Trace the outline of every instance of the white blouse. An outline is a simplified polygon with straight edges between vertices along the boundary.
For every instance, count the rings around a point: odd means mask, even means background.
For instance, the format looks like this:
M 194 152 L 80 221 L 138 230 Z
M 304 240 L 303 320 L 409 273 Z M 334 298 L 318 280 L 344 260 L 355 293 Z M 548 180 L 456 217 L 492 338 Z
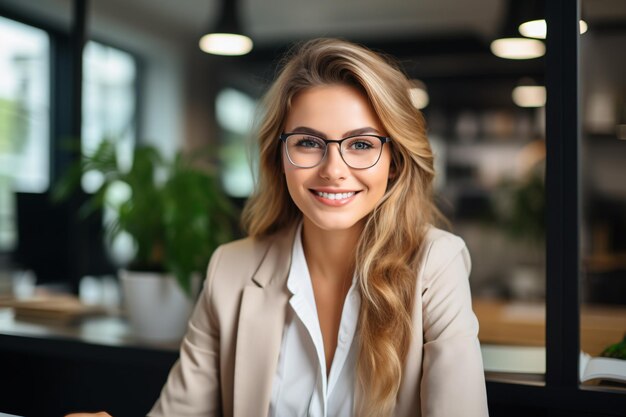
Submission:
M 340 417 L 353 415 L 354 395 L 356 383 L 356 355 L 357 343 L 354 342 L 360 305 L 360 298 L 355 277 L 345 299 L 341 319 L 337 345 L 330 371 L 327 379 L 324 347 L 311 280 L 302 245 L 300 224 L 298 228 L 292 251 L 292 260 L 287 285 L 289 290 L 293 295 L 289 300 L 291 308 L 287 314 L 276 373 L 273 381 L 269 417 L 291 416 L 296 417 Z

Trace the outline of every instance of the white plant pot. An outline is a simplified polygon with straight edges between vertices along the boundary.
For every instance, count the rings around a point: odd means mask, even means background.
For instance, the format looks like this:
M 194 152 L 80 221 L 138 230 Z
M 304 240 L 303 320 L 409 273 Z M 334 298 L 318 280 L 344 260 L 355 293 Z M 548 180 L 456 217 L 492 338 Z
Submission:
M 148 272 L 142 272 L 122 270 L 119 274 L 122 286 L 124 304 L 126 312 L 134 332 L 134 336 L 143 341 L 154 342 L 167 342 L 180 340 L 186 331 L 187 323 L 193 307 L 194 301 L 188 297 L 180 287 L 173 275 Z

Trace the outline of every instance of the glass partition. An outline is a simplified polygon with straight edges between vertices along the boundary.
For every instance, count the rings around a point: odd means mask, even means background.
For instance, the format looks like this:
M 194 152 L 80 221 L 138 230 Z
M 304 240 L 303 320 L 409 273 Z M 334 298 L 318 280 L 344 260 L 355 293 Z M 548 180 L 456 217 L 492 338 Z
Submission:
M 497 10 L 485 24 L 482 34 L 474 37 L 475 47 L 468 46 L 468 38 L 460 39 L 449 45 L 447 53 L 416 55 L 411 65 L 417 88 L 424 88 L 430 98 L 423 110 L 429 126 L 429 133 L 436 155 L 438 177 L 436 183 L 439 206 L 452 222 L 452 231 L 464 238 L 472 257 L 471 285 L 474 310 L 479 320 L 484 363 L 488 378 L 541 383 L 545 372 L 545 209 L 546 205 L 545 184 L 545 51 L 544 40 L 522 35 L 518 27 L 533 17 L 540 18 L 544 10 L 523 10 L 517 2 L 494 2 Z M 494 48 L 502 38 L 512 38 L 540 49 L 536 54 L 511 59 L 513 51 Z M 476 7 L 484 6 L 484 2 L 476 2 Z
M 582 17 L 588 25 L 588 32 L 581 37 L 582 121 L 582 156 L 581 161 L 583 225 L 581 242 L 582 246 L 581 319 L 581 355 L 580 374 L 583 385 L 626 388 L 626 267 L 626 157 L 626 58 L 622 52 L 626 46 L 626 5 L 615 3 L 582 1 Z
M 472 271 L 470 279 L 475 311 L 480 323 L 480 339 L 483 349 L 485 370 L 489 372 L 506 373 L 512 378 L 524 374 L 543 374 L 545 370 L 545 189 L 544 182 L 545 160 L 544 113 L 543 105 L 525 109 L 514 104 L 513 95 L 516 86 L 514 77 L 506 82 L 497 83 L 489 80 L 466 82 L 478 89 L 498 88 L 510 94 L 500 102 L 486 105 L 479 103 L 456 109 L 437 108 L 434 97 L 432 109 L 424 109 L 431 128 L 431 136 L 439 162 L 440 179 L 437 184 L 440 206 L 452 221 L 453 231 L 464 238 L 472 256 Z

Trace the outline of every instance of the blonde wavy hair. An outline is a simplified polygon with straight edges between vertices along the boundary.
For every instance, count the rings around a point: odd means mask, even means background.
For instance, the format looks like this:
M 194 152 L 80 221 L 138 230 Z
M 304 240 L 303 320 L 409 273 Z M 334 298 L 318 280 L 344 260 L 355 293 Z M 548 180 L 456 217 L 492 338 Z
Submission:
M 434 175 L 432 151 L 426 136 L 425 122 L 421 112 L 412 105 L 409 93 L 411 85 L 404 73 L 391 60 L 361 46 L 339 39 L 317 39 L 299 45 L 286 56 L 280 73 L 264 98 L 259 133 L 260 154 L 257 187 L 243 211 L 242 224 L 250 236 L 263 237 L 299 223 L 302 215 L 290 197 L 282 170 L 282 149 L 278 140 L 295 94 L 311 87 L 336 84 L 355 86 L 366 94 L 382 124 L 391 138 L 392 169 L 394 174 L 384 195 L 368 218 L 358 244 L 354 263 L 362 298 L 359 317 L 357 383 L 362 395 L 358 410 L 358 416 L 390 416 L 393 412 L 402 377 L 403 364 L 411 341 L 412 316 L 420 251 L 428 225 L 443 218 L 433 203 L 432 184 Z

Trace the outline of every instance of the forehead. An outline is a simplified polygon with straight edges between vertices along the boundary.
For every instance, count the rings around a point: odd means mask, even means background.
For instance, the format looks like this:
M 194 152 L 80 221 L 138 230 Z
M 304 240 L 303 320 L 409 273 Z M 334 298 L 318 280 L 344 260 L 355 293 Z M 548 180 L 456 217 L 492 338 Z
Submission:
M 358 88 L 347 85 L 322 85 L 308 88 L 296 94 L 292 100 L 285 123 L 285 130 L 288 131 L 296 127 L 310 127 L 330 135 L 342 134 L 343 132 L 369 126 L 382 132 L 382 124 L 367 96 Z

